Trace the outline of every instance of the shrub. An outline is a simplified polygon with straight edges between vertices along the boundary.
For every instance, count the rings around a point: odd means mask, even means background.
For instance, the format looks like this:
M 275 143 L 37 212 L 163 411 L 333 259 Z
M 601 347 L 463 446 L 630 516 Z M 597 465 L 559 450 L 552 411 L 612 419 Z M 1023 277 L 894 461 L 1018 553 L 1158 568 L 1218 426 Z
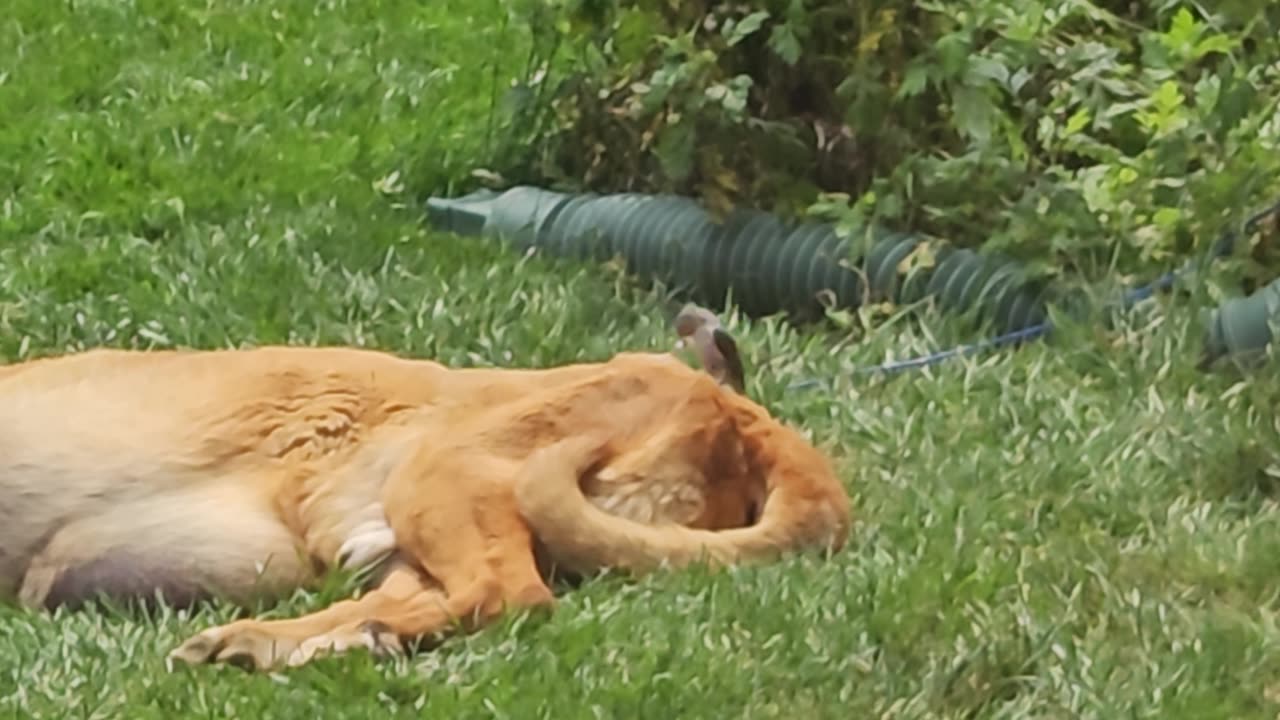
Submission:
M 1220 229 L 1279 190 L 1280 5 L 1258 9 L 1246 1 L 1193 4 L 1071 0 L 971 0 L 960 2 L 773 0 L 751 3 L 692 0 L 519 0 L 509 8 L 536 38 L 527 71 L 507 95 L 507 175 L 590 191 L 669 191 L 695 195 L 716 211 L 741 203 L 838 220 L 847 228 L 870 219 L 1013 255 L 1044 276 L 1066 269 L 1147 272 L 1210 243 Z

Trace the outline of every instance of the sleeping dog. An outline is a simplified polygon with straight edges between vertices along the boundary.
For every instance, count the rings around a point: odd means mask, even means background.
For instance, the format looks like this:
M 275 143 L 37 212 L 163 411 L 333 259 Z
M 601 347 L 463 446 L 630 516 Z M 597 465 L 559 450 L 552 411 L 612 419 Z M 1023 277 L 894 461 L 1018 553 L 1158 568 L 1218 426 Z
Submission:
M 187 603 L 211 596 L 242 604 L 292 593 L 334 568 L 377 569 L 366 593 L 292 620 L 241 620 L 200 632 L 170 654 L 189 663 L 228 662 L 259 669 L 298 665 L 318 655 L 356 648 L 397 653 L 409 642 L 483 625 L 506 610 L 552 605 L 546 567 L 586 574 L 608 568 L 632 573 L 702 561 L 720 565 L 768 559 L 801 548 L 839 548 L 848 536 L 850 501 L 823 453 L 752 400 L 664 353 L 623 353 L 605 361 L 539 369 L 461 369 L 365 349 L 268 347 L 244 350 L 188 351 L 97 350 L 0 367 L 0 595 L 37 609 L 79 605 L 95 597 Z

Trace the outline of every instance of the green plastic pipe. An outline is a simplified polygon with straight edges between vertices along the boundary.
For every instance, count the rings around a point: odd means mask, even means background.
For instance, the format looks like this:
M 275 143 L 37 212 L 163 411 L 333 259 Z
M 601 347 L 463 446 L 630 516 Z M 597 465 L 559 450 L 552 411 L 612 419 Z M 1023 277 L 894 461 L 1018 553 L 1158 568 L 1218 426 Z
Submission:
M 552 255 L 587 260 L 602 260 L 621 255 L 630 273 L 655 280 L 702 303 L 722 307 L 730 293 L 745 314 L 758 317 L 784 310 L 805 318 L 820 314 L 825 300 L 840 308 L 855 308 L 867 301 L 890 301 L 901 305 L 932 297 L 944 311 L 973 312 L 1002 332 L 1016 331 L 1046 320 L 1045 297 L 1025 282 L 1017 266 L 1011 261 L 945 245 L 934 249 L 934 264 L 903 273 L 898 266 L 922 243 L 920 237 L 868 227 L 868 252 L 852 261 L 848 241 L 838 236 L 832 223 L 788 222 L 770 213 L 745 209 L 734 210 L 720 224 L 691 199 L 674 195 L 610 194 L 567 194 L 520 185 L 501 193 L 486 190 L 456 199 L 434 198 L 427 201 L 428 220 L 437 228 L 461 234 L 501 237 L 522 252 L 536 247 Z
M 1206 366 L 1225 356 L 1235 356 L 1243 361 L 1261 356 L 1274 337 L 1274 327 L 1280 324 L 1280 278 L 1248 296 L 1229 299 L 1209 313 L 1201 361 L 1202 366 Z

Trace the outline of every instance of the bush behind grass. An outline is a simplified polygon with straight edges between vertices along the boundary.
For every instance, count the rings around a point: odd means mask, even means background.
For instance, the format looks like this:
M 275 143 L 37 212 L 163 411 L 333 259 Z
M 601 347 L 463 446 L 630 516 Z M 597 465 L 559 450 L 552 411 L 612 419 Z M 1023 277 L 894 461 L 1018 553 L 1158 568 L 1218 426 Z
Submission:
M 717 211 L 739 203 L 834 220 L 852 233 L 870 221 L 1016 257 L 1034 274 L 1069 280 L 1159 272 L 1181 255 L 1205 249 L 1223 225 L 1279 193 L 1280 6 L 1270 3 L 1078 0 L 965 0 L 958 2 L 771 0 L 749 3 L 713 0 L 514 0 L 551 72 L 530 73 L 509 95 L 526 174 L 596 190 L 672 191 L 695 195 Z M 1274 278 L 1274 245 L 1251 248 L 1250 283 Z
M 1275 576 L 1280 560 L 1275 481 L 1280 472 L 1275 381 L 1194 373 L 1194 315 L 1177 304 L 1136 313 L 1110 332 L 1065 326 L 1053 342 L 874 383 L 853 375 L 852 368 L 958 339 L 946 326 L 882 327 L 857 342 L 796 332 L 775 320 L 730 323 L 748 356 L 752 393 L 833 451 L 861 522 L 845 553 L 717 574 L 694 570 L 629 582 L 607 577 L 568 594 L 553 616 L 516 616 L 412 659 L 378 663 L 358 654 L 275 676 L 249 676 L 229 667 L 165 672 L 164 653 L 190 634 L 234 615 L 225 605 L 150 617 L 114 609 L 51 615 L 0 609 L 0 715 L 25 718 L 604 717 L 900 718 L 1153 717 L 1274 717 L 1279 710 Z M 0 158 L 7 183 L 0 212 L 0 353 L 11 360 L 87 347 L 211 347 L 282 342 L 362 344 L 462 365 L 544 365 L 670 345 L 661 299 L 600 268 L 515 257 L 496 244 L 424 232 L 416 202 L 482 162 L 492 72 L 522 60 L 520 34 L 504 29 L 502 6 L 483 2 L 309 4 L 285 0 L 181 6 L 147 2 L 61 4 L 16 0 L 0 25 Z M 279 617 L 318 608 L 351 590 L 341 578 L 270 610 Z M 787 384 L 812 376 L 829 382 L 823 389 L 788 393 Z

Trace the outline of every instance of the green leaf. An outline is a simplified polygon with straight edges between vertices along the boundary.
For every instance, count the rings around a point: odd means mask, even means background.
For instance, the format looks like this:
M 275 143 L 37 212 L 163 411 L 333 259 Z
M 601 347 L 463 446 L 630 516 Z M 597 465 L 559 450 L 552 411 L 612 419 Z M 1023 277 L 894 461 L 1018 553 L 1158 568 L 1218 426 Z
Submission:
M 1215 75 L 1203 75 L 1194 87 L 1195 104 L 1200 113 L 1208 115 L 1216 106 L 1221 95 L 1221 80 Z
M 637 9 L 628 9 L 622 13 L 617 23 L 612 36 L 612 42 L 618 61 L 623 65 L 638 61 L 644 57 L 652 46 L 652 38 L 657 34 L 658 22 L 652 13 Z
M 990 138 L 994 123 L 995 109 L 991 102 L 980 89 L 969 86 L 960 86 L 953 92 L 952 103 L 955 124 L 958 130 L 976 140 L 983 143 L 987 142 Z
M 1224 34 L 1214 34 L 1201 39 L 1195 46 L 1192 52 L 1192 59 L 1199 59 L 1207 55 L 1215 53 L 1224 54 L 1228 54 L 1238 46 L 1236 39 Z
M 1013 74 L 1009 81 L 1009 88 L 1015 94 L 1019 93 L 1022 88 L 1032 77 L 1031 72 L 1025 67 L 1021 67 Z
M 945 78 L 957 78 L 963 75 L 971 60 L 972 45 L 968 36 L 960 33 L 950 33 L 939 38 L 935 43 L 934 52 L 937 58 L 937 65 Z
M 733 116 L 740 116 L 746 106 L 748 95 L 753 83 L 751 76 L 741 74 L 730 80 L 725 92 L 721 94 L 720 103 Z
M 655 148 L 655 153 L 665 175 L 673 181 L 681 182 L 689 177 L 693 166 L 694 144 L 696 134 L 693 121 L 685 121 L 663 127 Z
M 1068 120 L 1063 135 L 1068 136 L 1075 135 L 1088 126 L 1091 119 L 1091 114 L 1088 109 L 1082 107 L 1073 114 Z
M 1178 224 L 1181 219 L 1182 214 L 1179 209 L 1171 207 L 1162 207 L 1155 211 L 1152 218 L 1154 224 L 1163 230 L 1167 230 L 1171 229 Z
M 799 41 L 790 23 L 784 23 L 774 27 L 770 35 L 769 46 L 787 65 L 794 66 L 799 59 L 801 52 Z
M 968 70 L 971 81 L 975 79 L 981 79 L 992 80 L 1003 86 L 1007 84 L 1010 76 L 1010 71 L 1004 64 L 994 58 L 978 56 L 972 59 Z
M 771 14 L 767 11 L 758 11 L 751 14 L 734 24 L 726 23 L 724 30 L 728 39 L 728 45 L 732 47 L 760 29 L 765 21 Z
M 896 93 L 898 99 L 916 96 L 926 88 L 929 78 L 929 73 L 927 65 L 920 63 L 909 65 L 905 72 Z
M 1202 31 L 1202 27 L 1197 22 L 1188 8 L 1182 6 L 1173 18 L 1169 29 L 1161 37 L 1162 44 L 1167 48 L 1174 51 L 1184 51 L 1192 46 Z

